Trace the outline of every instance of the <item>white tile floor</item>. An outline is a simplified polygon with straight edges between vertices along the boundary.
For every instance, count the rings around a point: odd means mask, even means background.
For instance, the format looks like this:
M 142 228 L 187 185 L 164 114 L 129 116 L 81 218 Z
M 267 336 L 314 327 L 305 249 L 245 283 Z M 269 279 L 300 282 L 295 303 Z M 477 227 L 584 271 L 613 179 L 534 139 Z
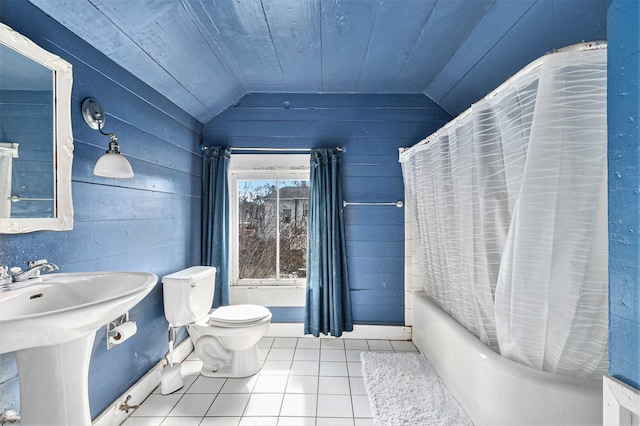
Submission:
M 263 338 L 258 345 L 261 359 L 265 360 L 263 369 L 254 376 L 240 379 L 208 378 L 198 374 L 202 364 L 193 353 L 182 364 L 185 387 L 173 394 L 162 396 L 157 388 L 125 422 L 124 426 L 237 426 L 268 425 L 315 426 L 356 426 L 373 425 L 371 410 L 361 370 L 360 353 L 364 351 L 376 351 L 417 352 L 412 342 L 402 341 L 373 340 L 293 338 Z

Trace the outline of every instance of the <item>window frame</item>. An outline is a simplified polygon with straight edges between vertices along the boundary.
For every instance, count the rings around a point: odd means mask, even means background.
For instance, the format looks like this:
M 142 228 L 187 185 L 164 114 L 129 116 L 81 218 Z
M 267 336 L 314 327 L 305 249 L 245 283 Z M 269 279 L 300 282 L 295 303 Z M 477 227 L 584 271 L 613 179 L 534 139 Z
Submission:
M 262 279 L 239 279 L 239 213 L 238 182 L 245 180 L 278 180 L 282 181 L 299 180 L 304 180 L 309 181 L 309 169 L 299 167 L 292 169 L 269 169 L 269 155 L 264 155 L 265 159 L 264 165 L 265 169 L 253 169 L 249 170 L 237 169 L 230 170 L 229 177 L 229 185 L 230 207 L 229 217 L 230 225 L 230 250 L 229 257 L 230 285 L 234 287 L 266 287 L 270 286 L 279 287 L 283 286 L 302 287 L 306 287 L 306 278 Z

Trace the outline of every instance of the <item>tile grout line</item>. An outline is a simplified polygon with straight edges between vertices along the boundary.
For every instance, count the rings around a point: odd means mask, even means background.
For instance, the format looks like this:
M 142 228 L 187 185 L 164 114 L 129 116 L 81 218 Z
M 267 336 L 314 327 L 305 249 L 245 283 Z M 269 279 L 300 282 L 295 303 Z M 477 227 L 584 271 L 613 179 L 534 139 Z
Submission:
M 320 412 L 321 386 L 322 379 L 329 387 L 330 378 L 342 378 L 347 381 L 345 390 L 349 393 L 327 389 L 322 398 L 326 401 L 328 397 L 347 397 L 350 405 L 350 417 L 339 417 L 347 422 L 350 418 L 353 424 L 371 423 L 372 417 L 355 417 L 365 414 L 362 402 L 366 394 L 357 395 L 353 392 L 363 392 L 354 388 L 355 384 L 365 380 L 363 376 L 349 367 L 358 364 L 362 364 L 360 360 L 355 361 L 352 353 L 350 361 L 348 355 L 349 351 L 358 352 L 399 352 L 418 351 L 413 344 L 408 345 L 398 343 L 395 347 L 390 340 L 381 340 L 372 347 L 371 339 L 362 339 L 356 344 L 343 340 L 339 344 L 320 341 L 317 346 L 313 345 L 302 344 L 303 340 L 299 338 L 294 342 L 279 341 L 272 337 L 268 345 L 258 345 L 261 353 L 261 361 L 266 362 L 272 354 L 276 356 L 275 362 L 288 363 L 288 369 L 285 374 L 263 374 L 264 369 L 255 375 L 255 380 L 250 382 L 250 388 L 246 389 L 247 393 L 240 392 L 248 397 L 240 414 L 232 417 L 240 419 L 238 424 L 243 425 L 246 421 L 265 416 L 259 413 L 261 409 L 255 409 L 256 416 L 247 416 L 251 398 L 256 394 L 270 394 L 280 396 L 277 414 L 270 415 L 279 425 L 280 419 L 300 417 L 307 418 L 315 424 L 320 424 L 317 419 L 329 419 L 334 417 L 318 417 L 328 413 Z M 194 379 L 189 383 L 164 416 L 160 417 L 160 421 L 170 423 L 180 416 L 170 416 L 182 401 L 185 406 L 180 409 L 188 408 L 189 395 L 204 394 L 208 395 L 213 394 L 213 398 L 204 411 L 204 415 L 192 416 L 199 418 L 202 424 L 207 417 L 215 418 L 219 417 L 223 418 L 228 416 L 208 415 L 221 395 L 236 395 L 241 388 L 235 389 L 231 387 L 229 377 L 216 384 L 216 392 L 206 392 L 200 388 L 196 390 L 194 386 L 204 386 L 198 380 L 205 376 L 196 374 Z M 290 407 L 284 406 L 288 395 L 302 396 L 312 394 L 315 399 L 315 408 L 313 417 L 306 415 L 311 413 L 303 411 L 301 416 L 285 415 L 296 413 L 295 408 L 291 411 Z M 298 350 L 310 350 L 317 353 L 317 357 L 313 362 L 316 368 L 314 374 L 310 375 L 303 370 L 295 375 L 293 371 Z M 300 378 L 300 389 L 291 388 L 295 392 L 288 392 L 289 386 L 294 377 L 307 378 L 311 377 L 315 379 L 314 393 L 310 393 Z M 273 391 L 269 388 L 269 377 L 284 377 L 284 385 L 282 389 L 276 386 Z M 342 365 L 346 370 L 328 371 L 325 366 L 325 375 L 321 375 L 321 369 L 322 365 Z M 264 378 L 264 392 L 255 392 L 260 378 Z M 229 384 L 229 393 L 223 393 L 223 389 Z M 273 349 L 283 349 L 281 353 L 274 352 Z M 309 362 L 303 357 L 302 362 Z

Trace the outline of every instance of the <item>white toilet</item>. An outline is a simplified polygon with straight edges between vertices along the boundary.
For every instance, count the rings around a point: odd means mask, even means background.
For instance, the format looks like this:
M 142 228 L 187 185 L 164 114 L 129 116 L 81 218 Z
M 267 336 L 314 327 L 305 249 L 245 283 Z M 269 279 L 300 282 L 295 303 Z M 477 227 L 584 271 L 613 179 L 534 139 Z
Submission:
M 197 355 L 203 363 L 201 374 L 210 377 L 245 377 L 253 375 L 261 369 L 262 365 L 259 359 L 256 345 L 268 330 L 272 315 L 266 307 L 255 305 L 240 305 L 224 306 L 210 311 L 214 295 L 216 267 L 196 266 L 162 277 L 165 316 L 171 326 L 175 327 L 186 325 Z

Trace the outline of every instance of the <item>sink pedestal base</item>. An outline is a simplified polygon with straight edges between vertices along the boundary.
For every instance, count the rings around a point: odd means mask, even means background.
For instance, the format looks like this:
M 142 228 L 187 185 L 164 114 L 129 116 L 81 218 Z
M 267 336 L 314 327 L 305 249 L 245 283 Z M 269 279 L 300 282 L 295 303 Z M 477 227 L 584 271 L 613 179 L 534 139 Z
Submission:
M 91 334 L 76 340 L 58 345 L 25 349 L 15 352 L 18 369 L 20 386 L 21 426 L 41 425 L 80 426 L 91 425 L 88 391 L 88 375 L 91 353 L 95 336 L 95 331 Z

